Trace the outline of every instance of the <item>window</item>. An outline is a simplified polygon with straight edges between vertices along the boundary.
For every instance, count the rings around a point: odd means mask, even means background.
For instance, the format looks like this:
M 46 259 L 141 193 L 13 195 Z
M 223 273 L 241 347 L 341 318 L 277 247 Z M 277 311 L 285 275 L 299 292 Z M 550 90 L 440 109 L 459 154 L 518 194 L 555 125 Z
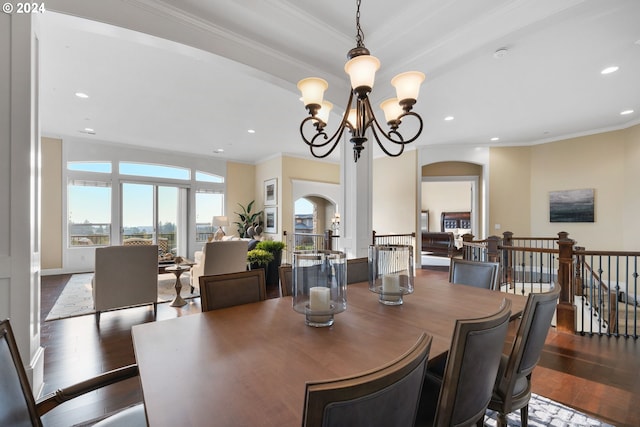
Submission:
M 196 242 L 204 242 L 215 232 L 211 224 L 214 216 L 219 216 L 223 215 L 224 195 L 221 193 L 201 189 L 196 191 Z
M 110 245 L 111 227 L 111 188 L 110 183 L 106 182 L 79 180 L 70 180 L 68 184 L 68 241 L 70 247 L 106 245 Z
M 94 172 L 103 173 L 112 173 L 112 166 L 111 162 L 98 162 L 72 161 L 68 161 L 67 164 L 67 169 L 74 171 Z
M 200 171 L 196 171 L 195 175 L 196 179 L 196 181 L 204 182 L 219 183 L 224 183 L 224 177 L 205 172 Z
M 119 174 L 128 175 L 161 178 L 173 179 L 188 180 L 190 179 L 190 169 L 172 166 L 126 162 L 119 162 Z

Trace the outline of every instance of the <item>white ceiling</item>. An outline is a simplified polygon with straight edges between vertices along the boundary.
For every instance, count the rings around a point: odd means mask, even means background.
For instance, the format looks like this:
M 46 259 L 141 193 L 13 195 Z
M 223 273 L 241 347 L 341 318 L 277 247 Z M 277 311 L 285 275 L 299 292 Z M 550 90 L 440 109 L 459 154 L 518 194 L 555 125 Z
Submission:
M 43 135 L 123 143 L 254 163 L 278 153 L 311 157 L 299 134 L 299 123 L 306 115 L 295 86 L 299 79 L 313 75 L 327 79 L 331 87 L 324 97 L 336 105 L 328 129 L 336 128 L 348 96 L 348 79 L 343 70 L 347 50 L 355 46 L 355 1 L 327 0 L 313 2 L 306 0 L 178 0 L 170 2 L 139 0 L 92 2 L 68 0 L 48 0 L 48 12 L 40 16 L 41 52 L 41 114 Z M 401 71 L 418 70 L 428 75 L 414 110 L 424 118 L 425 128 L 415 145 L 528 145 L 612 129 L 624 128 L 640 122 L 640 0 L 409 0 L 402 2 L 363 0 L 360 17 L 367 47 L 382 63 L 371 98 L 376 108 L 380 101 L 394 95 L 389 79 Z M 621 67 L 616 73 L 601 76 L 600 71 L 611 64 Z M 66 13 L 111 22 L 114 26 L 70 16 Z M 495 59 L 494 51 L 506 47 L 507 55 Z M 73 96 L 77 91 L 88 93 L 88 100 Z M 619 113 L 630 108 L 636 112 L 624 116 Z M 222 155 L 212 153 L 217 147 L 226 150 Z M 86 134 L 85 128 L 93 128 L 96 134 Z M 455 120 L 444 121 L 450 114 Z

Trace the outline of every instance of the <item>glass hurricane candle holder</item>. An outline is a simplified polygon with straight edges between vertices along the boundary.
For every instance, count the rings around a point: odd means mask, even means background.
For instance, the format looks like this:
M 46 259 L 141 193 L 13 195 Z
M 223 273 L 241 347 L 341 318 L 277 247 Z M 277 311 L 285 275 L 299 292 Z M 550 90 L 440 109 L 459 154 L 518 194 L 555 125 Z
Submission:
M 379 302 L 386 305 L 399 305 L 403 304 L 403 295 L 413 293 L 414 285 L 414 276 L 413 247 L 410 245 L 371 245 L 369 248 L 369 290 L 379 294 Z
M 334 322 L 334 315 L 346 310 L 346 257 L 344 253 L 337 251 L 322 250 L 318 251 L 294 251 L 292 268 L 293 290 L 293 310 L 305 315 L 305 323 L 310 326 L 317 327 L 331 326 Z

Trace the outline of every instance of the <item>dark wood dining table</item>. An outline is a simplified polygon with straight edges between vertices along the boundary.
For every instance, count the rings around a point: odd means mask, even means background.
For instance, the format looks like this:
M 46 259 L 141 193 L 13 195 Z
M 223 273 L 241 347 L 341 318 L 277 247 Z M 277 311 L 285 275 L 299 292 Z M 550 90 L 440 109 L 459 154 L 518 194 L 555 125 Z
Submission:
M 453 285 L 444 280 L 417 276 L 414 294 L 406 295 L 402 306 L 386 306 L 378 302 L 378 295 L 369 291 L 367 282 L 349 285 L 347 292 L 347 310 L 336 315 L 334 325 L 325 329 L 305 326 L 304 316 L 292 310 L 291 297 L 280 298 L 135 326 L 131 330 L 149 426 L 297 426 L 301 424 L 306 382 L 348 376 L 376 368 L 394 360 L 411 348 L 424 330 L 433 337 L 430 359 L 445 355 L 450 346 L 456 319 L 481 317 L 497 312 L 504 297 L 512 300 L 512 318 L 518 318 L 527 302 L 525 297 L 461 285 Z

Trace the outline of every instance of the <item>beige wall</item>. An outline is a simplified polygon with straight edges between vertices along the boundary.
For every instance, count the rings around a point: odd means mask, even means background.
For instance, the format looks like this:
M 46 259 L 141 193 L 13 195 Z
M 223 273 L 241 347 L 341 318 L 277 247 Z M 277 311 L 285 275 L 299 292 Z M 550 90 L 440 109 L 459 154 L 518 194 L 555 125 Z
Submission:
M 443 211 L 450 212 L 467 212 L 471 211 L 471 183 L 467 181 L 452 181 L 440 182 L 437 181 L 433 182 L 423 182 L 421 187 L 422 195 L 422 211 L 429 210 L 429 231 L 434 232 L 441 231 L 441 214 Z M 476 234 L 476 229 L 471 231 Z
M 286 156 L 282 156 L 282 171 L 281 190 L 282 197 L 280 201 L 280 215 L 282 227 L 289 233 L 293 233 L 294 202 L 292 192 L 292 180 L 303 180 L 334 184 L 340 184 L 340 165 L 323 161 Z
M 512 231 L 515 235 L 524 237 L 532 235 L 530 223 L 531 215 L 531 147 L 504 147 L 504 148 L 490 148 L 489 225 L 488 235 L 501 235 L 505 231 Z M 496 229 L 496 225 L 500 225 L 500 229 Z
M 239 220 L 235 212 L 241 211 L 239 204 L 245 207 L 253 200 L 255 200 L 256 188 L 255 166 L 242 163 L 228 162 L 227 165 L 226 188 L 226 214 L 230 221 L 230 225 L 227 229 L 227 233 L 231 235 L 237 235 L 237 228 L 234 222 Z M 261 202 L 255 201 L 253 209 L 260 210 L 262 206 Z
M 62 241 L 63 236 L 62 203 L 62 139 L 42 138 L 41 148 L 42 152 L 42 198 L 43 214 L 41 220 L 41 269 L 63 269 Z
M 398 233 L 400 234 L 417 232 L 417 209 L 418 193 L 416 173 L 418 158 L 416 149 L 404 153 L 399 157 L 386 157 L 374 159 L 373 166 L 372 223 L 374 231 L 380 234 Z
M 624 131 L 617 131 L 577 138 L 531 147 L 531 233 L 535 236 L 555 236 L 560 231 L 566 231 L 581 246 L 592 249 L 603 250 L 621 250 L 625 230 L 634 226 L 628 227 L 624 226 L 623 219 L 627 204 L 624 199 L 627 186 L 637 187 L 637 182 L 625 182 L 625 150 L 628 132 Z M 595 223 L 549 223 L 549 191 L 579 189 L 593 188 L 595 192 Z M 636 243 L 636 251 L 640 248 Z
M 624 179 L 625 184 L 623 196 L 624 206 L 622 218 L 622 222 L 625 226 L 620 227 L 623 231 L 623 250 L 631 250 L 640 251 L 640 228 L 638 225 L 638 217 L 640 213 L 640 124 L 624 131 L 626 134 L 624 153 L 623 157 Z
M 491 230 L 497 234 L 509 230 L 520 236 L 557 236 L 558 232 L 565 231 L 581 246 L 595 250 L 615 250 L 640 251 L 640 229 L 635 226 L 640 208 L 640 166 L 640 124 L 631 128 L 527 147 L 492 148 L 490 154 L 490 227 L 501 223 L 501 230 Z M 593 188 L 595 193 L 595 223 L 550 223 L 549 218 L 549 195 L 551 191 L 578 189 Z

